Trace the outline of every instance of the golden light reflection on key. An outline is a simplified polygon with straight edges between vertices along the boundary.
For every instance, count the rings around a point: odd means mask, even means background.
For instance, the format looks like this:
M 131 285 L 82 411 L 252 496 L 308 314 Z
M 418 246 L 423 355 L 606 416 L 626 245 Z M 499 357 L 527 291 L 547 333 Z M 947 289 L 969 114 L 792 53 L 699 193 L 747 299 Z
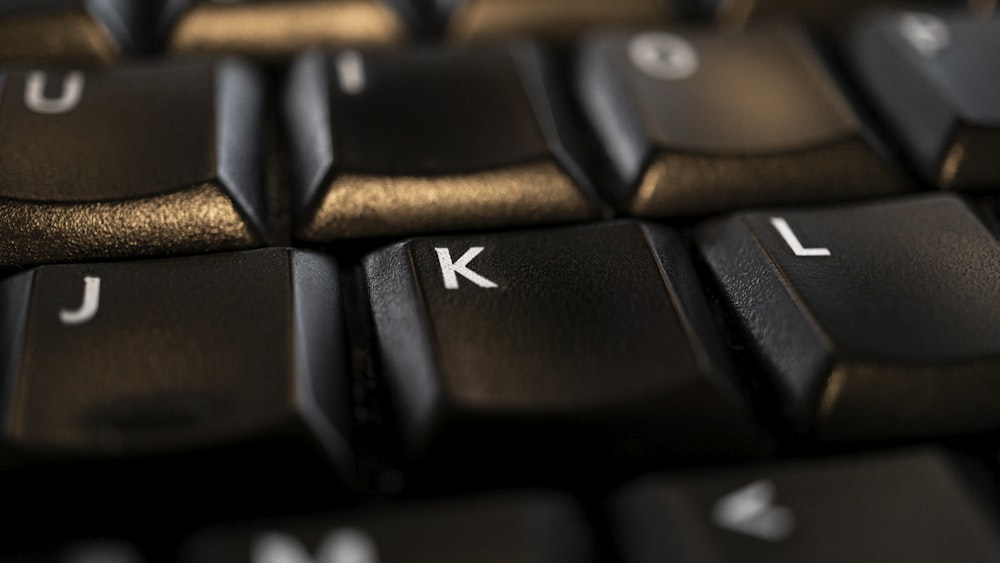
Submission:
M 177 23 L 169 41 L 169 49 L 176 53 L 213 52 L 236 52 L 260 56 L 274 56 L 289 55 L 313 46 L 380 45 L 399 43 L 407 37 L 407 31 L 399 15 L 385 5 L 371 0 L 343 0 L 330 2 L 281 2 L 222 4 L 198 4 L 185 13 Z

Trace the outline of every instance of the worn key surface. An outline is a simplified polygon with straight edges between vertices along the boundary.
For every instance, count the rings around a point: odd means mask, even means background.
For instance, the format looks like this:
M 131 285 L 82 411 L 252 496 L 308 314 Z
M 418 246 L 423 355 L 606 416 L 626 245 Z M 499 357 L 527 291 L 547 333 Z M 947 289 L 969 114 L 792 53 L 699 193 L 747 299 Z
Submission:
M 696 235 L 699 247 L 750 340 L 751 347 L 763 363 L 779 408 L 797 430 L 839 440 L 935 435 L 1000 429 L 1000 285 L 1000 247 L 993 233 L 960 197 L 932 195 L 877 203 L 806 210 L 779 210 L 742 213 L 701 225 Z
M 22 70 L 2 73 L 0 108 L 0 222 L 0 266 L 92 259 L 137 257 L 246 248 L 262 244 L 266 237 L 261 179 L 261 123 L 263 115 L 263 87 L 255 68 L 237 60 L 127 66 L 111 70 Z
M 401 437 L 411 458 L 436 468 L 438 475 L 474 480 L 495 473 L 504 478 L 556 474 L 562 483 L 616 471 L 618 462 L 671 461 L 677 463 L 752 453 L 762 445 L 701 293 L 679 241 L 668 230 L 632 223 L 611 224 L 512 234 L 417 239 L 368 256 L 365 265 L 385 384 L 398 414 Z

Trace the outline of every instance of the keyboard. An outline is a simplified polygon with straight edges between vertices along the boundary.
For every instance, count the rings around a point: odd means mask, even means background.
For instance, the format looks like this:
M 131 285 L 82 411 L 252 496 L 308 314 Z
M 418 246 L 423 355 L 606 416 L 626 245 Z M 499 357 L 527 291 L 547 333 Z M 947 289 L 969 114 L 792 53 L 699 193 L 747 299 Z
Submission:
M 0 562 L 221 563 L 1000 561 L 1000 283 L 1000 17 L 991 1 L 917 3 L 759 0 L 1 0 L 0 19 L 0 497 L 4 515 Z

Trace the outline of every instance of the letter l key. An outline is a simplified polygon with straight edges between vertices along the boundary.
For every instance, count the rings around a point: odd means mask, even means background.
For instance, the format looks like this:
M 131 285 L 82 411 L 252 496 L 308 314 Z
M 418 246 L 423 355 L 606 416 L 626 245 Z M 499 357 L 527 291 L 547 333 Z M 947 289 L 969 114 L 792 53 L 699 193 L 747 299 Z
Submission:
M 831 252 L 828 248 L 820 247 L 807 248 L 803 246 L 784 218 L 780 217 L 770 217 L 770 224 L 776 229 L 784 241 L 796 256 L 830 256 Z

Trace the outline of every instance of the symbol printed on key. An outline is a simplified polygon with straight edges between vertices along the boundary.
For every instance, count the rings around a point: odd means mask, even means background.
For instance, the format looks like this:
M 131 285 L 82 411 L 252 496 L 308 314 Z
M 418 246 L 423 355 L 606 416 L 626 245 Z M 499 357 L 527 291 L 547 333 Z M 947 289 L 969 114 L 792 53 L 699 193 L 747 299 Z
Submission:
M 948 25 L 940 18 L 930 14 L 915 12 L 906 12 L 900 16 L 899 25 L 900 32 L 910 45 L 925 57 L 930 57 L 947 48 L 951 43 L 951 35 Z
M 317 557 L 313 558 L 297 538 L 288 534 L 273 532 L 263 534 L 254 541 L 251 552 L 251 562 L 256 563 L 378 563 L 378 556 L 374 541 L 366 532 L 355 528 L 339 528 L 331 531 L 326 535 L 318 549 Z
M 340 53 L 335 60 L 338 79 L 345 93 L 354 95 L 362 93 L 366 87 L 366 79 L 363 56 L 357 51 L 351 50 Z
M 497 288 L 497 284 L 470 269 L 467 265 L 483 251 L 485 247 L 470 247 L 457 261 L 453 262 L 448 248 L 435 247 L 442 273 L 444 284 L 447 289 L 459 289 L 457 273 L 482 288 Z
M 83 324 L 91 320 L 96 314 L 99 308 L 100 290 L 100 278 L 88 276 L 84 278 L 84 292 L 82 302 L 78 309 L 72 310 L 62 309 L 59 313 L 59 319 L 64 325 L 71 326 Z
M 775 505 L 776 487 L 771 480 L 758 480 L 720 498 L 713 507 L 711 519 L 713 523 L 721 528 L 760 539 L 775 542 L 785 540 L 791 537 L 796 524 L 795 516 L 791 509 Z
M 629 55 L 632 62 L 637 68 L 649 76 L 661 80 L 681 80 L 689 77 L 697 71 L 700 65 L 699 58 L 691 43 L 682 37 L 667 32 L 652 32 L 639 35 L 632 39 L 629 45 Z
M 778 217 L 771 217 L 770 222 L 793 252 L 797 256 L 831 256 L 830 249 L 823 247 L 819 247 L 807 248 L 803 246 L 784 218 Z
M 45 93 L 47 77 L 45 72 L 33 71 L 26 76 L 24 96 L 24 102 L 27 108 L 37 113 L 46 114 L 57 114 L 69 112 L 79 104 L 84 88 L 84 74 L 79 71 L 74 71 L 67 74 L 63 82 L 60 96 L 56 98 L 46 98 Z

